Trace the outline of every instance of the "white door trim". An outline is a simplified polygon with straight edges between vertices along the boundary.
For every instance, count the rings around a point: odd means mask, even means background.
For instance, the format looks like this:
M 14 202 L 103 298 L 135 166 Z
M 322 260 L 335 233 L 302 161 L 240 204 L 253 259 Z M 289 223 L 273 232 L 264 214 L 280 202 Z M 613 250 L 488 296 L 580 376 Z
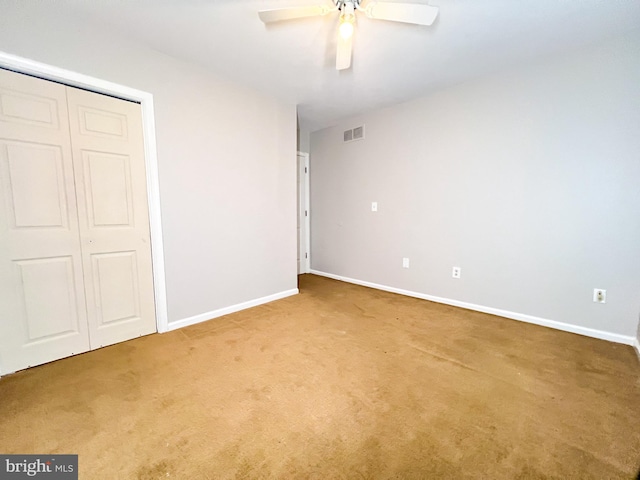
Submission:
M 304 157 L 304 163 L 306 170 L 306 174 L 304 178 L 305 189 L 305 198 L 303 199 L 304 203 L 303 207 L 307 211 L 307 215 L 304 218 L 305 240 L 305 250 L 308 255 L 303 260 L 301 257 L 301 261 L 304 261 L 302 271 L 301 273 L 310 273 L 311 258 L 310 237 L 311 239 L 310 224 L 311 211 L 310 208 L 310 194 L 309 190 L 310 186 L 310 176 L 309 153 L 297 151 L 297 155 Z
M 159 333 L 168 331 L 168 317 L 161 217 L 160 199 L 153 99 L 153 95 L 149 93 L 42 63 L 23 58 L 0 51 L 0 67 L 26 74 L 80 88 L 129 100 L 140 103 L 142 112 L 146 172 L 152 257 L 157 329 Z

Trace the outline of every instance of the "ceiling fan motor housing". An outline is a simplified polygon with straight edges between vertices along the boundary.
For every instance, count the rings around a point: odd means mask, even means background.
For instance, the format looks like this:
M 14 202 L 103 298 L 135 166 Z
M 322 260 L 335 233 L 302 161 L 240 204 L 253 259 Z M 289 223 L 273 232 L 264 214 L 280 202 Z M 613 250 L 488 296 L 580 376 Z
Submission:
M 360 0 L 334 0 L 336 5 L 338 9 L 340 9 L 347 4 L 352 4 L 354 9 L 357 9 L 361 3 Z

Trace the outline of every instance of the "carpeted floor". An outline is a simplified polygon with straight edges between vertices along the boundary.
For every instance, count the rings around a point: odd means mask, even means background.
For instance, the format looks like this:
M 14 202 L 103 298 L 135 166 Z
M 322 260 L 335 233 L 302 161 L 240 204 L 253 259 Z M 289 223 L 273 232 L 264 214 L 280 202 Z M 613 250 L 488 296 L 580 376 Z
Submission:
M 483 314 L 364 288 L 306 274 L 300 278 L 300 295 L 162 335 L 149 336 L 20 372 L 0 379 L 0 453 L 79 453 L 80 479 L 440 479 L 631 479 L 640 464 L 640 365 L 632 348 Z

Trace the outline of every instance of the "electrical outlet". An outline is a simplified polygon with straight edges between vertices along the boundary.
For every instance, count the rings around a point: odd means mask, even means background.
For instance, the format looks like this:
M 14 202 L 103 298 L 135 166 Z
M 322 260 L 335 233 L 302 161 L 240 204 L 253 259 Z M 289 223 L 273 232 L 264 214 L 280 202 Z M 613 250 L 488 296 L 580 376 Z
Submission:
M 409 268 L 409 258 L 403 258 L 402 263 L 403 268 Z
M 461 268 L 459 267 L 453 267 L 452 272 L 452 277 L 457 279 L 461 278 Z
M 371 211 L 373 212 L 377 212 L 378 208 L 378 206 L 377 202 L 372 202 L 371 207 Z
M 606 291 L 607 290 L 595 288 L 593 292 L 593 302 L 598 303 L 606 303 Z

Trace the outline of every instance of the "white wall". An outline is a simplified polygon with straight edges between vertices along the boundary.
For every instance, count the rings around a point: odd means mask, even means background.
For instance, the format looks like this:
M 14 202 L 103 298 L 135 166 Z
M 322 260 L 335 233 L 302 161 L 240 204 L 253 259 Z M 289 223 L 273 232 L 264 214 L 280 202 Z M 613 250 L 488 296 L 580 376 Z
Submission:
M 0 50 L 16 55 L 149 92 L 154 95 L 169 319 L 170 323 L 296 288 L 296 113 L 294 105 L 283 104 L 269 97 L 229 83 L 195 67 L 166 56 L 71 14 L 52 2 L 3 2 L 0 18 Z
M 309 130 L 303 127 L 299 131 L 298 147 L 299 151 L 307 153 L 311 152 L 310 151 L 310 140 L 311 134 Z
M 456 86 L 431 96 L 349 120 L 311 135 L 312 268 L 316 271 L 572 325 L 573 330 L 631 343 L 637 331 L 640 298 L 640 44 L 637 37 L 617 40 L 605 45 Z M 366 123 L 366 140 L 343 144 L 342 131 Z M 607 304 L 592 303 L 592 292 L 595 287 L 607 289 Z M 462 267 L 462 279 L 452 279 L 452 266 Z M 410 258 L 410 269 L 402 269 L 402 257 Z M 379 212 L 371 213 L 371 201 L 378 201 Z

